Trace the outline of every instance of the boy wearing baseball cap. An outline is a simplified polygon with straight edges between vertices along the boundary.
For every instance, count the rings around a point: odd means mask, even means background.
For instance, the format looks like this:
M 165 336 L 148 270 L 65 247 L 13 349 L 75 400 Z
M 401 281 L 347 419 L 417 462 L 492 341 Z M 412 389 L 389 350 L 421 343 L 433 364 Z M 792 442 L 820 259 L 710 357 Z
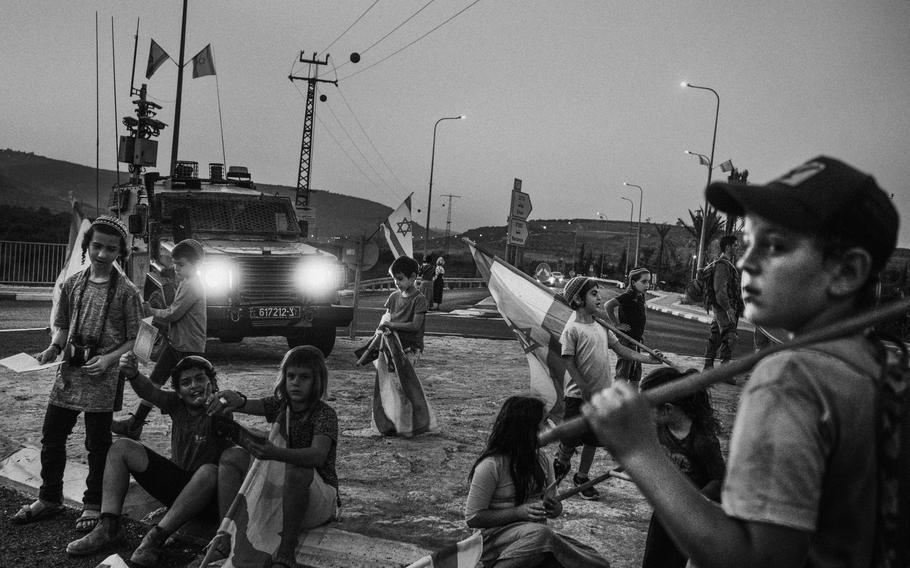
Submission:
M 649 425 L 647 403 L 633 388 L 621 383 L 594 397 L 585 412 L 592 427 L 640 488 L 681 550 L 698 566 L 763 566 L 779 568 L 810 566 L 868 567 L 881 558 L 877 525 L 879 478 L 894 479 L 894 471 L 878 455 L 877 433 L 891 397 L 877 385 L 882 366 L 874 342 L 864 334 L 855 334 L 768 356 L 755 367 L 742 395 L 732 435 L 721 507 L 704 499 L 668 460 Z M 873 178 L 840 161 L 822 156 L 806 163 L 764 186 L 715 183 L 707 188 L 707 200 L 721 211 L 745 216 L 745 253 L 739 261 L 746 318 L 758 325 L 785 329 L 797 336 L 828 325 L 854 314 L 873 303 L 877 277 L 896 245 L 898 212 Z

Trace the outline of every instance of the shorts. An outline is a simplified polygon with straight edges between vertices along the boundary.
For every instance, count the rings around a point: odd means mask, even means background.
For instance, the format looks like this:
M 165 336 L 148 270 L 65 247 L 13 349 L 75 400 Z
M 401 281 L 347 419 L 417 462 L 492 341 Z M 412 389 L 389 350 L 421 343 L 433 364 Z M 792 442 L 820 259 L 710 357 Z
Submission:
M 567 447 L 577 447 L 582 445 L 600 447 L 604 447 L 602 443 L 598 440 L 596 436 L 589 428 L 584 434 L 574 439 L 563 440 L 561 444 Z M 576 417 L 582 416 L 581 408 L 585 401 L 579 398 L 568 397 L 564 399 L 564 422 Z
M 170 460 L 144 446 L 148 459 L 148 466 L 144 472 L 132 472 L 133 477 L 144 490 L 157 500 L 168 507 L 172 506 L 181 492 L 195 474 L 183 469 Z M 220 519 L 216 495 L 213 494 L 213 498 L 199 516 L 216 520 Z
M 318 471 L 314 471 L 314 475 L 313 480 L 309 487 L 309 497 L 306 516 L 301 529 L 310 529 L 321 525 L 334 519 L 336 515 L 337 511 L 338 494 L 337 489 L 324 482 Z

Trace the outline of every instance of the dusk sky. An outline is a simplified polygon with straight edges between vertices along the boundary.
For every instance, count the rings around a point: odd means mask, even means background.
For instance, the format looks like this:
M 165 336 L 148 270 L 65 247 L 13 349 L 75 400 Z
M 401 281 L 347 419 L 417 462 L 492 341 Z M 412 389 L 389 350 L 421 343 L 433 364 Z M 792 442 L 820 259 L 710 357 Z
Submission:
M 238 1 L 190 0 L 187 25 L 186 61 L 211 42 L 216 63 L 228 164 L 249 166 L 255 181 L 296 186 L 307 84 L 288 81 L 288 74 L 307 75 L 306 66 L 295 62 L 302 50 L 331 58 L 319 77 L 340 82 L 318 86 L 328 101 L 317 102 L 311 187 L 371 199 L 394 208 L 412 191 L 414 218 L 424 223 L 435 121 L 464 113 L 466 121 L 443 121 L 438 128 L 433 189 L 432 226 L 445 226 L 442 194 L 455 194 L 453 225 L 457 230 L 506 222 L 513 178 L 520 178 L 533 203 L 531 218 L 629 218 L 628 196 L 638 216 L 638 191 L 622 182 L 643 186 L 643 219 L 671 223 L 702 204 L 707 168 L 684 150 L 710 154 L 716 102 L 711 92 L 680 87 L 681 80 L 715 89 L 721 98 L 714 164 L 730 159 L 755 182 L 764 182 L 817 155 L 828 153 L 872 174 L 893 197 L 903 219 L 899 245 L 910 247 L 910 158 L 910 0 L 614 2 L 610 1 L 426 0 Z M 159 170 L 166 171 L 170 156 L 177 67 L 167 61 L 148 82 L 144 75 L 151 37 L 177 60 L 182 1 L 1 1 L 0 146 L 94 166 L 96 129 L 95 16 L 98 12 L 100 47 L 101 168 L 115 170 L 115 136 L 125 132 L 114 112 L 111 41 L 113 16 L 118 116 L 132 114 L 129 91 L 135 24 L 140 19 L 136 85 L 147 82 L 151 98 L 164 107 L 158 117 L 169 125 L 159 140 Z M 222 161 L 215 76 L 192 79 L 192 65 L 186 65 L 179 157 L 205 163 Z M 352 51 L 363 55 L 358 65 L 348 62 Z

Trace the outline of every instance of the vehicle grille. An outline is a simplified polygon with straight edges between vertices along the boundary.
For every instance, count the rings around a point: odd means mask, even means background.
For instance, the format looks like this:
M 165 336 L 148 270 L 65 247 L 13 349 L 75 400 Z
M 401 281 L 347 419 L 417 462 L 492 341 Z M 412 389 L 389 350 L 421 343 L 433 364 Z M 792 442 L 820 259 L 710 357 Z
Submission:
M 235 257 L 239 272 L 240 295 L 244 302 L 266 302 L 297 301 L 301 300 L 299 291 L 295 287 L 294 276 L 295 270 L 300 260 L 299 257 L 284 257 L 268 255 L 261 256 Z

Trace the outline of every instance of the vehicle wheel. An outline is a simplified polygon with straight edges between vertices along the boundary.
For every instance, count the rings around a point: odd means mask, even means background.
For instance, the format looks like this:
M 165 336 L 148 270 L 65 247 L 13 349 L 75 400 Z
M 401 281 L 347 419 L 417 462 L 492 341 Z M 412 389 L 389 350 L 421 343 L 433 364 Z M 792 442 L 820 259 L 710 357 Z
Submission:
M 334 327 L 315 327 L 299 331 L 294 334 L 287 337 L 288 348 L 292 348 L 304 345 L 311 345 L 320 349 L 325 357 L 328 358 L 332 351 L 335 343 L 336 335 L 336 331 Z

